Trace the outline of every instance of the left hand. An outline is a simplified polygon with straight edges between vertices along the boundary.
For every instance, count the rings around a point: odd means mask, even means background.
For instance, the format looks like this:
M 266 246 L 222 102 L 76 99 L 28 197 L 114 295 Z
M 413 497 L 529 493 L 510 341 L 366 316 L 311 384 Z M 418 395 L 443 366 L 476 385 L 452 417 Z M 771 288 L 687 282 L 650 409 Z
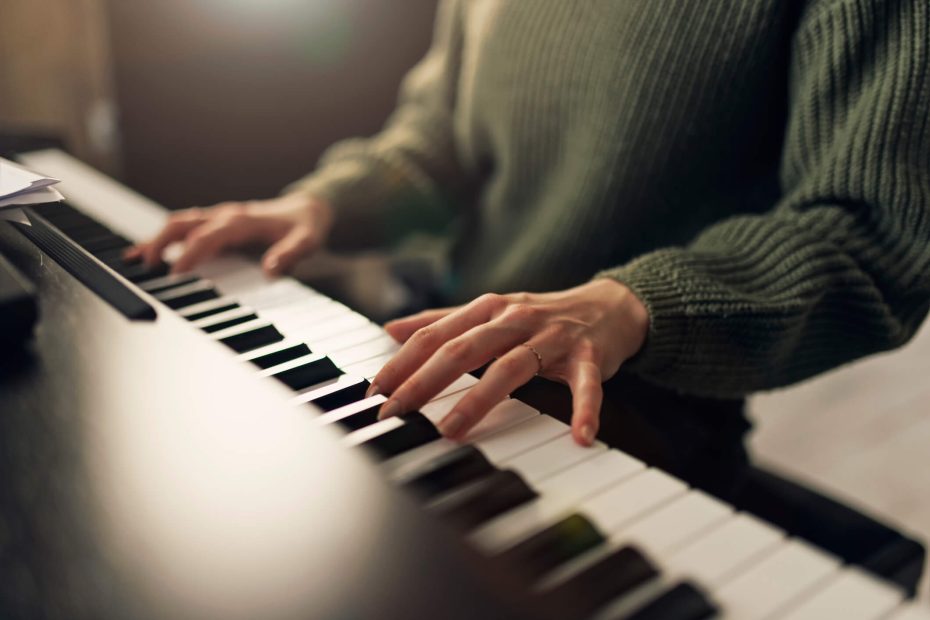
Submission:
M 568 290 L 551 293 L 487 294 L 459 308 L 430 310 L 386 324 L 387 332 L 404 345 L 374 378 L 368 396 L 380 393 L 391 395 L 379 411 L 382 418 L 417 410 L 461 375 L 497 358 L 470 391 L 437 426 L 447 438 L 461 439 L 490 409 L 536 375 L 569 384 L 573 397 L 572 434 L 580 445 L 591 445 L 598 431 L 603 382 L 615 374 L 623 362 L 641 349 L 649 327 L 648 313 L 642 302 L 623 283 L 604 277 Z

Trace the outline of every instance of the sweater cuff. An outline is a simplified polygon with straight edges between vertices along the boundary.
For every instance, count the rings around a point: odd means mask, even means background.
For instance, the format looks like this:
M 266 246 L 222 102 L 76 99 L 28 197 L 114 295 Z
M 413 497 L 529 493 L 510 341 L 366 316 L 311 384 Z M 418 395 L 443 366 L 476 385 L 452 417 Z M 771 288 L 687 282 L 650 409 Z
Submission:
M 681 285 L 686 280 L 679 275 L 676 257 L 682 250 L 670 249 L 656 251 L 642 256 L 623 266 L 603 271 L 594 276 L 612 278 L 627 286 L 637 296 L 647 309 L 649 317 L 649 329 L 644 343 L 639 352 L 623 364 L 624 369 L 660 382 L 662 373 L 671 369 L 682 359 L 691 326 Z

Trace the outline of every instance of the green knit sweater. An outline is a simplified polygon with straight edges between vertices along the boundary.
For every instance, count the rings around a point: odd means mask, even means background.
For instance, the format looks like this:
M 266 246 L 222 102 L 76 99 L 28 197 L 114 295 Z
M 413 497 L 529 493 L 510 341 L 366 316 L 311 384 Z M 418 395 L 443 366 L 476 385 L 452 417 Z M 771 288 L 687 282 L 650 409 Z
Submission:
M 398 107 L 381 134 L 336 144 L 301 186 L 330 200 L 338 213 L 332 240 L 336 246 L 386 243 L 414 230 L 454 220 L 457 242 L 451 256 L 453 298 L 462 301 L 487 291 L 556 290 L 602 275 L 628 284 L 650 309 L 651 325 L 645 347 L 626 367 L 654 382 L 684 392 L 729 397 L 793 382 L 867 354 L 901 345 L 916 331 L 930 304 L 930 6 L 926 0 L 447 0 L 441 4 L 432 49 L 404 81 Z

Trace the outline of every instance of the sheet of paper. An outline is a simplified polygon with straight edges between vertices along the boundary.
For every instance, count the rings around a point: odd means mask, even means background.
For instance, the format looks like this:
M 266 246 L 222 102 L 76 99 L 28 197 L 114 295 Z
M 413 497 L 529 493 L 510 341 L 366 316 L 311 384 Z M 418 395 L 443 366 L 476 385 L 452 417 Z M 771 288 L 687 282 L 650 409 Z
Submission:
M 0 200 L 4 200 L 44 189 L 59 182 L 58 179 L 41 175 L 31 171 L 7 159 L 0 158 Z
M 0 210 L 28 205 L 62 201 L 64 198 L 62 194 L 54 188 L 50 187 L 46 187 L 41 189 L 17 195 L 10 198 L 0 199 Z

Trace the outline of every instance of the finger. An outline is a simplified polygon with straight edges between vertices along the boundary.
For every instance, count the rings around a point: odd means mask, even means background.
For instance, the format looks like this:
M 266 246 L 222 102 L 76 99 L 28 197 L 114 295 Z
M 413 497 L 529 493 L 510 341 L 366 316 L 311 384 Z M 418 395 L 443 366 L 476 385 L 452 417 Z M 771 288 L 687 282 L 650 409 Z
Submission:
M 168 222 L 155 238 L 141 246 L 141 254 L 145 263 L 150 266 L 157 264 L 161 261 L 162 254 L 166 247 L 177 241 L 184 239 L 189 233 L 205 221 L 205 217 L 200 209 L 193 209 L 178 213 L 171 217 Z
M 172 273 L 182 273 L 188 271 L 197 265 L 215 256 L 234 242 L 236 238 L 228 223 L 219 221 L 206 224 L 189 236 L 183 252 L 171 268 Z
M 382 417 L 388 417 L 417 409 L 428 402 L 437 394 L 463 374 L 479 367 L 495 357 L 508 351 L 524 339 L 523 335 L 500 321 L 479 326 L 445 344 L 391 394 L 391 398 L 382 406 Z
M 464 438 L 468 433 L 492 408 L 503 400 L 513 391 L 526 383 L 535 376 L 538 370 L 538 361 L 535 354 L 525 346 L 516 346 L 490 366 L 478 383 L 473 386 L 454 408 L 438 425 L 438 429 L 445 437 L 458 440 Z
M 568 382 L 571 389 L 573 402 L 572 425 L 572 435 L 577 443 L 584 446 L 592 446 L 599 427 L 599 418 L 603 396 L 602 377 L 597 365 L 592 362 L 573 362 Z
M 262 266 L 268 275 L 278 275 L 289 270 L 298 259 L 313 252 L 319 247 L 321 239 L 313 227 L 300 225 L 296 226 L 277 242 L 269 248 L 262 260 Z
M 429 325 L 459 309 L 459 307 L 450 307 L 452 308 L 433 309 L 424 311 L 416 314 L 391 321 L 385 324 L 385 330 L 398 342 L 405 342 L 418 330 Z
M 434 354 L 443 344 L 476 326 L 487 322 L 496 308 L 495 296 L 484 296 L 453 312 L 431 324 L 416 331 L 404 344 L 392 360 L 387 363 L 373 380 L 370 390 L 372 394 L 380 393 L 389 394 L 396 389 Z
M 124 251 L 122 256 L 123 260 L 133 260 L 141 257 L 143 250 L 143 244 L 138 244 L 131 247 Z

